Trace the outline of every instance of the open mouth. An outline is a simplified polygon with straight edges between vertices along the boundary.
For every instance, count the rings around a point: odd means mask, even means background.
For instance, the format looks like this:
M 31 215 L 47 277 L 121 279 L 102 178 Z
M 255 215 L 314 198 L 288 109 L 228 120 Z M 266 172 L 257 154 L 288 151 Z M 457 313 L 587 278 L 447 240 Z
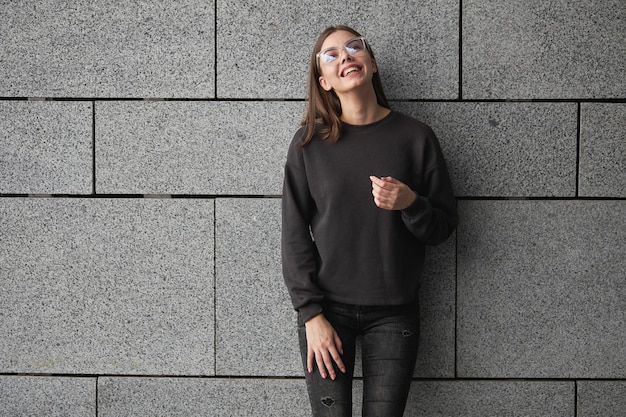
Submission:
M 361 71 L 360 70 L 360 68 L 356 67 L 350 67 L 343 71 L 342 77 L 346 77 L 353 73 Z

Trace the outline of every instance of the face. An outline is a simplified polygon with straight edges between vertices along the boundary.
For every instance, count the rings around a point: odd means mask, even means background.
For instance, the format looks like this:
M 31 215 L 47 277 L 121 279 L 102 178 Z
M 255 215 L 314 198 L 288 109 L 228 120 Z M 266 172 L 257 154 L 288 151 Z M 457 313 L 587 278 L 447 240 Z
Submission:
M 361 40 L 350 32 L 341 30 L 332 33 L 324 40 L 318 59 L 319 67 L 321 75 L 319 79 L 320 86 L 327 91 L 333 90 L 338 94 L 364 86 L 371 86 L 372 77 L 377 70 L 375 61 L 371 57 L 365 46 L 365 41 Z

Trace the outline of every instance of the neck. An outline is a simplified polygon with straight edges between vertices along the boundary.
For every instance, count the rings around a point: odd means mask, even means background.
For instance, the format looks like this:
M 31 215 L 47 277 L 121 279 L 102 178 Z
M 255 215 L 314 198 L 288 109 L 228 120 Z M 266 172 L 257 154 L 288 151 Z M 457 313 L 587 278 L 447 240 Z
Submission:
M 346 123 L 353 125 L 364 125 L 373 123 L 378 121 L 385 117 L 389 114 L 390 110 L 379 105 L 376 99 L 375 92 L 371 89 L 365 93 L 355 91 L 350 94 L 343 94 L 339 97 L 342 109 L 341 120 Z

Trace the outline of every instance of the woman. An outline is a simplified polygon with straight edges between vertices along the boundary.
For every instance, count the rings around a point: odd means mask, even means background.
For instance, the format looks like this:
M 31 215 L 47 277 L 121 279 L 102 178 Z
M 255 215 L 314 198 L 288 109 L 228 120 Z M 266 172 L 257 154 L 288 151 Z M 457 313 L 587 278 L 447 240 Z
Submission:
M 404 411 L 416 360 L 419 324 L 417 297 L 424 260 L 424 246 L 439 244 L 449 237 L 457 223 L 456 204 L 445 163 L 436 137 L 427 126 L 390 108 L 383 91 L 375 58 L 366 40 L 355 30 L 345 26 L 327 28 L 318 38 L 310 59 L 307 113 L 289 148 L 285 170 L 283 197 L 282 253 L 284 278 L 299 318 L 299 338 L 313 416 L 351 416 L 353 376 L 356 338 L 361 337 L 363 380 L 363 416 L 401 416 Z

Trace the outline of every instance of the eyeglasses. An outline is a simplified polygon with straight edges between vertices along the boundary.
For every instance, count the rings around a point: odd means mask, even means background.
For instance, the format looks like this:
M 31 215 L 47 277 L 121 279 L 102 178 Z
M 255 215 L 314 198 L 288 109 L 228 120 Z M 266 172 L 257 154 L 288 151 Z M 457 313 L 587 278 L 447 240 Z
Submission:
M 364 37 L 358 37 L 353 39 L 349 40 L 344 44 L 343 49 L 351 56 L 357 56 L 363 53 L 367 50 L 367 45 L 366 41 Z M 316 54 L 318 61 L 318 68 L 320 62 L 326 65 L 332 64 L 334 62 L 339 58 L 341 52 L 340 48 L 335 47 L 331 47 L 324 50 Z

